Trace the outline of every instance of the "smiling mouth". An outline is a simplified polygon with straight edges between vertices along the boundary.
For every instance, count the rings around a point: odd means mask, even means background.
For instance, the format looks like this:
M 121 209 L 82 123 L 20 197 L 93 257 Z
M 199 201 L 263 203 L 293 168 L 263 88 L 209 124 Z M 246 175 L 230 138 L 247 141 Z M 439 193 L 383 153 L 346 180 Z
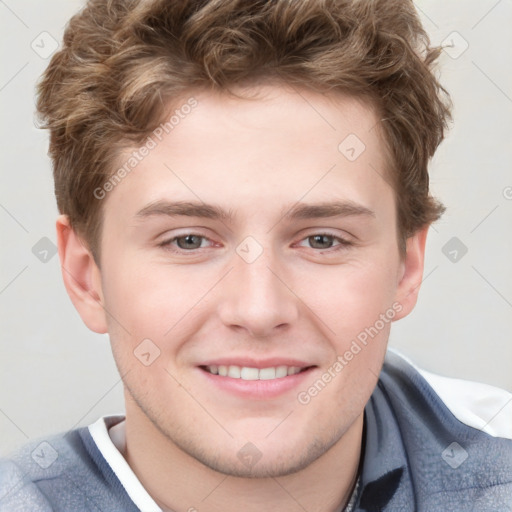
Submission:
M 200 366 L 201 369 L 211 374 L 220 376 L 249 381 L 260 380 L 272 380 L 279 379 L 298 374 L 314 367 L 312 366 L 305 367 L 287 366 L 283 365 L 281 366 L 262 368 L 244 367 L 233 365 L 209 365 L 207 366 Z

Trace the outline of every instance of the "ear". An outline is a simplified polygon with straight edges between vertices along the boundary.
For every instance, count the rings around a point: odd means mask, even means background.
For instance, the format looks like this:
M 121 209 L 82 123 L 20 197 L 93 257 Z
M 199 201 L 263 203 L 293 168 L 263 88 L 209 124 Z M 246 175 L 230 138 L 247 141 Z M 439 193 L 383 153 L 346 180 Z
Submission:
M 401 311 L 393 319 L 398 320 L 408 315 L 413 309 L 416 303 L 423 277 L 425 246 L 429 226 L 427 225 L 408 238 L 406 244 L 406 253 L 401 265 L 398 284 L 395 299 L 402 307 Z
M 56 222 L 58 246 L 62 275 L 65 287 L 71 300 L 87 327 L 96 333 L 107 333 L 107 326 L 106 315 L 103 305 L 103 300 L 100 271 L 91 253 L 71 227 L 67 215 L 60 215 Z

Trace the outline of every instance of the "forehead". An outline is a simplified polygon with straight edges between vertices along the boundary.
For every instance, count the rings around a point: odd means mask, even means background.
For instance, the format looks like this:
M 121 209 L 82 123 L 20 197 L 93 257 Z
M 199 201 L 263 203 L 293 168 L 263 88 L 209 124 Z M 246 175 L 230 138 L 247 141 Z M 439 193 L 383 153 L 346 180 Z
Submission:
M 261 86 L 256 89 L 243 91 L 243 99 L 216 92 L 197 91 L 174 103 L 166 121 L 150 135 L 145 144 L 151 146 L 145 157 L 137 161 L 125 179 L 109 193 L 108 202 L 116 201 L 128 214 L 160 199 L 193 200 L 226 205 L 234 212 L 251 206 L 260 213 L 263 200 L 267 209 L 275 205 L 281 212 L 283 202 L 304 200 L 323 201 L 334 198 L 349 199 L 365 206 L 394 198 L 385 179 L 386 157 L 376 114 L 369 104 L 347 96 L 322 94 L 280 86 Z M 133 148 L 119 156 L 117 167 L 124 165 L 140 148 Z

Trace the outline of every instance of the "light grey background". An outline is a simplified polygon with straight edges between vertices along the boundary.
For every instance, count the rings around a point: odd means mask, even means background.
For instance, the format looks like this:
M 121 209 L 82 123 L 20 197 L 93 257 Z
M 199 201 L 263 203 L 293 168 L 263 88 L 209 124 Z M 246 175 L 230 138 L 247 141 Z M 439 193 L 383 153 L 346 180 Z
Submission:
M 440 78 L 453 96 L 455 124 L 432 164 L 432 190 L 448 207 L 447 213 L 429 234 L 424 283 L 416 311 L 393 327 L 390 343 L 429 371 L 484 382 L 512 390 L 512 228 L 512 0 L 420 1 L 416 4 L 434 43 L 454 44 L 441 57 Z M 47 154 L 47 135 L 33 126 L 34 84 L 47 64 L 53 37 L 60 42 L 65 22 L 82 4 L 76 0 L 0 0 L 1 60 L 0 88 L 2 163 L 1 171 L 0 218 L 2 237 L 0 287 L 1 328 L 0 453 L 4 453 L 32 438 L 90 423 L 100 416 L 123 411 L 122 386 L 113 361 L 107 337 L 91 333 L 81 322 L 62 285 L 57 254 L 53 258 L 41 240 L 44 236 L 55 242 L 54 222 L 56 213 L 50 164 Z M 460 247 L 445 245 L 455 236 L 468 249 L 463 258 Z

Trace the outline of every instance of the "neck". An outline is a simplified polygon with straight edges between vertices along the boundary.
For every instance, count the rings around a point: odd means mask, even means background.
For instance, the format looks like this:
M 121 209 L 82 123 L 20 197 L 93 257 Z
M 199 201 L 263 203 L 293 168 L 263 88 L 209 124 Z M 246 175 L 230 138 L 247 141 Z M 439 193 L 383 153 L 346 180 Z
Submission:
M 226 475 L 213 470 L 186 453 L 160 432 L 135 404 L 127 404 L 126 429 L 126 450 L 124 457 L 147 491 L 163 510 L 179 510 L 209 512 L 232 512 L 241 510 L 253 512 L 271 508 L 275 512 L 295 510 L 307 510 L 311 512 L 337 512 L 347 505 L 356 482 L 362 443 L 363 419 L 362 413 L 341 438 L 326 452 L 303 470 L 277 478 L 243 478 Z

